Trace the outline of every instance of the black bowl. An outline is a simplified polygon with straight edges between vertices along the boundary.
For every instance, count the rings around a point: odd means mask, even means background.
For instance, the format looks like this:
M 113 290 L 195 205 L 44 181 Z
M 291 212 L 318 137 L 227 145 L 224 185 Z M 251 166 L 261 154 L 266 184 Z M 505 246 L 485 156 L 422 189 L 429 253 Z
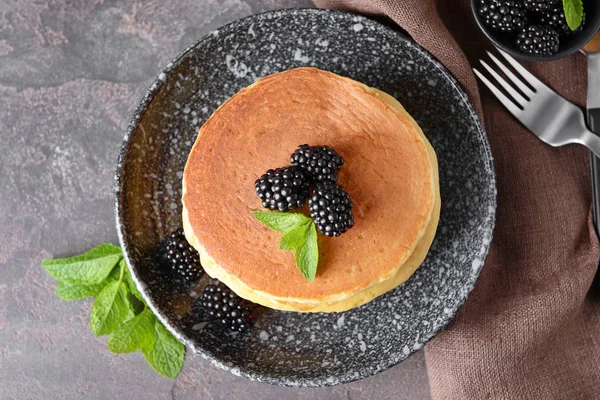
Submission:
M 596 0 L 583 0 L 584 8 L 586 15 L 586 21 L 582 31 L 568 36 L 562 36 L 558 53 L 551 56 L 533 56 L 522 53 L 516 45 L 516 33 L 505 33 L 493 30 L 485 25 L 478 11 L 479 0 L 471 0 L 471 7 L 473 15 L 478 25 L 483 32 L 494 45 L 515 57 L 520 59 L 532 61 L 546 61 L 553 60 L 567 56 L 581 49 L 598 31 L 600 27 L 600 3 Z

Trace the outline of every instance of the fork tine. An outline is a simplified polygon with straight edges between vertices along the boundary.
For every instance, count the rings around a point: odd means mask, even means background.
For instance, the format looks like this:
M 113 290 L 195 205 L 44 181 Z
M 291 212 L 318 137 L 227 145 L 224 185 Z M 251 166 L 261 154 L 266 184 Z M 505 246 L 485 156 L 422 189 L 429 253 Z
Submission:
M 473 68 L 473 70 L 476 75 L 492 92 L 499 100 L 513 115 L 517 116 L 521 114 L 522 110 L 518 107 L 507 97 L 487 79 L 484 75 L 480 73 L 477 69 Z
M 480 59 L 480 61 L 483 66 L 498 82 L 513 98 L 516 102 L 516 103 L 522 107 L 527 103 L 527 100 L 519 93 L 495 71 L 484 61 Z
M 540 88 L 549 88 L 532 74 L 528 71 L 522 66 L 512 57 L 501 49 L 497 49 L 502 56 L 509 62 L 516 71 L 520 73 L 523 78 L 533 87 L 537 89 Z
M 492 60 L 506 75 L 521 91 L 523 93 L 530 99 L 536 93 L 534 92 L 504 65 L 498 58 L 494 56 L 491 52 L 487 51 L 487 53 Z

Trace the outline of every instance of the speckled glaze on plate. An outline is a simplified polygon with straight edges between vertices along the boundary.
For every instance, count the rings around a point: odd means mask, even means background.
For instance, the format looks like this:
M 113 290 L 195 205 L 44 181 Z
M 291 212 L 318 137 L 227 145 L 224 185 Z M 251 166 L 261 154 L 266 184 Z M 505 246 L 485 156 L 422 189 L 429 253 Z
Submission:
M 164 324 L 189 348 L 235 374 L 263 382 L 292 386 L 322 386 L 339 384 L 376 374 L 405 359 L 418 350 L 448 323 L 472 290 L 487 255 L 495 221 L 496 188 L 491 155 L 486 136 L 465 93 L 441 64 L 411 40 L 393 30 L 365 17 L 345 13 L 311 9 L 293 9 L 256 15 L 231 23 L 205 37 L 167 66 L 160 74 L 139 106 L 125 136 L 118 164 L 115 186 L 116 221 L 121 244 L 126 258 L 147 302 Z M 385 91 L 398 99 L 419 123 L 438 154 L 442 202 L 441 217 L 436 238 L 425 262 L 406 283 L 365 305 L 344 313 L 308 314 L 262 309 L 258 320 L 251 330 L 243 334 L 227 334 L 192 307 L 208 278 L 189 284 L 174 275 L 164 257 L 164 242 L 170 233 L 181 225 L 181 178 L 186 159 L 201 125 L 222 102 L 260 77 L 299 66 L 313 66 L 352 78 Z

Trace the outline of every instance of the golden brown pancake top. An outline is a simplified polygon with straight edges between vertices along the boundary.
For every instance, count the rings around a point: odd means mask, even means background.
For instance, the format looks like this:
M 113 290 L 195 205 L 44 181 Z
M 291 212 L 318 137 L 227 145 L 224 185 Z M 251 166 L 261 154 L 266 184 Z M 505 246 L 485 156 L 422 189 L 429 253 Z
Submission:
M 431 167 L 425 146 L 410 124 L 363 85 L 327 72 L 311 68 L 300 68 L 266 77 L 235 95 L 222 105 L 203 126 L 189 157 L 184 174 L 184 192 L 183 201 L 193 233 L 198 242 L 220 267 L 252 288 L 280 297 L 303 299 L 323 299 L 345 293 L 353 294 L 383 279 L 389 278 L 410 255 L 428 223 L 434 201 Z M 319 237 L 320 261 L 314 282 L 307 281 L 298 270 L 292 252 L 279 250 L 281 234 L 266 227 L 251 215 L 252 210 L 262 210 L 260 199 L 255 194 L 254 181 L 267 170 L 288 165 L 290 156 L 299 144 L 331 146 L 346 160 L 339 174 L 339 183 L 346 188 L 354 204 L 355 227 L 337 238 Z

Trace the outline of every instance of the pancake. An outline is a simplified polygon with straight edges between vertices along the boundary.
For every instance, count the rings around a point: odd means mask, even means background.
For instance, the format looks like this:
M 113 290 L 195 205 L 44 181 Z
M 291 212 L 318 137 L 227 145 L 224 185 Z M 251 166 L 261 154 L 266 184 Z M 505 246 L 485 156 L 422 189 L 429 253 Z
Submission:
M 209 275 L 222 281 L 240 296 L 271 308 L 298 311 L 343 311 L 365 303 L 399 285 L 411 276 L 426 256 L 437 228 L 440 205 L 436 155 L 417 124 L 395 99 L 384 93 L 347 78 L 312 68 L 300 68 L 268 76 L 239 92 L 221 106 L 202 127 L 188 158 L 183 179 L 183 225 L 187 240 L 199 251 L 202 264 Z M 289 165 L 289 158 L 298 145 L 303 143 L 332 146 L 345 160 L 337 181 L 349 192 L 354 205 L 355 226 L 337 239 L 319 235 L 319 265 L 314 282 L 306 280 L 296 266 L 293 253 L 279 249 L 280 233 L 270 230 L 255 219 L 251 212 L 262 208 L 254 189 L 254 181 L 268 169 Z

